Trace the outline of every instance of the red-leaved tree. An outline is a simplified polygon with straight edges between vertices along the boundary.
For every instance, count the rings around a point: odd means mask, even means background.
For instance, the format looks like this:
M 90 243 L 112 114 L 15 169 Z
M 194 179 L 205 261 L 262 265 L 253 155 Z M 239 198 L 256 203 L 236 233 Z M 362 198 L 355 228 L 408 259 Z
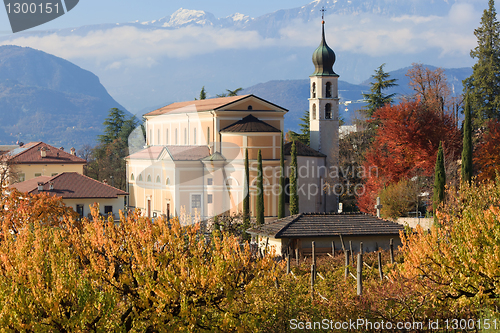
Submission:
M 500 172 L 500 123 L 496 120 L 491 120 L 487 125 L 486 130 L 481 139 L 474 154 L 474 162 L 475 168 L 478 172 L 478 180 L 483 181 L 489 179 L 494 180 L 496 176 L 496 171 Z
M 444 141 L 446 163 L 454 163 L 459 158 L 461 149 L 461 135 L 451 116 L 447 114 L 440 114 L 425 106 L 419 99 L 415 101 L 404 101 L 396 105 L 386 105 L 375 112 L 374 117 L 379 123 L 374 141 L 366 156 L 365 166 L 367 180 L 364 193 L 358 197 L 358 206 L 363 212 L 374 213 L 376 198 L 382 188 L 389 183 L 395 183 L 404 178 L 408 179 L 417 176 L 429 177 L 433 174 L 439 142 Z

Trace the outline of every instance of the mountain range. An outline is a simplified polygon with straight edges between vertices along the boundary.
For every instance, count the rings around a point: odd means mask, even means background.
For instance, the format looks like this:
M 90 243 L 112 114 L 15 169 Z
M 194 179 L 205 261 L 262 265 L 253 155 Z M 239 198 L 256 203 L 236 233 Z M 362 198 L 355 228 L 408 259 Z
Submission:
M 126 111 L 123 107 L 110 96 L 96 75 L 79 67 L 68 61 L 40 51 L 25 47 L 11 46 L 0 46 L 0 143 L 5 144 L 12 144 L 19 140 L 24 142 L 35 141 L 43 141 L 58 147 L 63 146 L 67 148 L 74 147 L 78 149 L 84 144 L 95 144 L 97 135 L 102 134 L 103 122 L 107 115 L 110 108 L 116 107 Z
M 468 54 L 475 41 L 473 31 L 479 24 L 479 17 L 486 4 L 486 0 L 467 3 L 457 0 L 316 0 L 299 7 L 280 10 L 253 18 L 241 12 L 220 18 L 207 11 L 183 8 L 147 21 L 123 22 L 75 27 L 67 29 L 19 33 L 0 37 L 0 43 L 32 46 L 68 60 L 97 74 L 112 96 L 133 113 L 137 113 L 149 105 L 160 105 L 166 101 L 173 102 L 189 100 L 197 96 L 202 86 L 206 87 L 209 96 L 240 87 L 249 87 L 267 81 L 307 79 L 313 70 L 311 55 L 321 40 L 321 8 L 325 7 L 325 30 L 327 41 L 337 54 L 335 70 L 344 81 L 359 85 L 384 62 L 387 70 L 396 70 L 418 62 L 448 68 L 469 67 L 474 63 Z

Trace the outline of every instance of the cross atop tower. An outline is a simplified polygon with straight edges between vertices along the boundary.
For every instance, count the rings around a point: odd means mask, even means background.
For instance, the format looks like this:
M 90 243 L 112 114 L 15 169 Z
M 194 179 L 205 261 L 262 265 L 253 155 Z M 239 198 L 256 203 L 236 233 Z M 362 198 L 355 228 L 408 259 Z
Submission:
M 326 10 L 325 7 L 323 7 L 319 10 L 322 12 L 322 20 L 324 23 L 324 14 Z

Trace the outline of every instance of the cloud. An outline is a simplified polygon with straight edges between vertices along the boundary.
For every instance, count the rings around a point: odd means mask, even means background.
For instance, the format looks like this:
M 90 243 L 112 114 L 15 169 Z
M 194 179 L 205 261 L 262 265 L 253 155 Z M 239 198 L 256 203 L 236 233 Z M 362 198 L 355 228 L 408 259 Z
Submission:
M 211 27 L 189 27 L 173 30 L 158 29 L 154 30 L 141 29 L 131 26 L 119 26 L 111 29 L 92 31 L 83 36 L 74 35 L 64 36 L 56 34 L 41 36 L 23 36 L 4 41 L 0 44 L 11 44 L 39 49 L 66 59 L 89 58 L 100 62 L 109 63 L 108 68 L 119 68 L 121 63 L 125 60 L 138 66 L 151 66 L 158 57 L 165 57 L 180 58 L 192 55 L 205 54 L 220 50 L 237 49 L 252 49 L 274 44 L 272 40 L 262 38 L 256 31 L 238 31 L 227 29 L 219 29 Z
M 329 46 L 338 51 L 350 51 L 355 53 L 376 56 L 400 54 L 409 54 L 438 49 L 437 57 L 445 57 L 449 55 L 468 55 L 471 48 L 475 47 L 476 41 L 473 31 L 479 25 L 481 13 L 474 10 L 473 5 L 462 3 L 455 3 L 447 16 L 419 16 L 405 15 L 389 18 L 373 14 L 341 15 L 330 15 L 325 18 L 326 24 L 326 36 Z M 300 45 L 310 47 L 317 46 L 319 39 L 319 34 L 317 26 L 297 21 L 288 27 L 281 29 L 282 43 Z M 318 38 L 310 38 L 314 35 Z
M 279 46 L 296 47 L 316 47 L 319 42 L 318 24 L 296 21 L 281 30 L 278 38 L 264 38 L 256 31 L 246 31 L 207 27 L 184 27 L 176 30 L 139 28 L 132 26 L 118 26 L 111 29 L 91 31 L 85 35 L 57 35 L 59 34 L 21 36 L 15 35 L 10 39 L 0 43 L 32 47 L 71 60 L 80 59 L 93 60 L 107 70 L 117 70 L 131 66 L 138 68 L 149 68 L 155 66 L 161 57 L 184 58 L 194 55 L 207 54 L 222 50 L 243 49 L 253 50 L 263 48 Z M 417 16 L 405 15 L 389 18 L 373 14 L 341 15 L 327 15 L 326 20 L 326 31 L 328 44 L 336 51 L 350 51 L 355 53 L 376 56 L 419 53 L 428 50 L 437 50 L 436 58 L 451 55 L 466 56 L 476 43 L 473 31 L 479 24 L 481 14 L 469 3 L 455 3 L 447 16 Z

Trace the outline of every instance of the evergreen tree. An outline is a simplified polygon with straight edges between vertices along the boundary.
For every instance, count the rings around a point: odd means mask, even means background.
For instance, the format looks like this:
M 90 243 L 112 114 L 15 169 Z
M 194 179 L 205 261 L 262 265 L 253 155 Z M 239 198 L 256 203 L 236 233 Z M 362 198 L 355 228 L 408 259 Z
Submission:
M 472 115 L 470 104 L 470 100 L 469 96 L 466 96 L 465 105 L 464 109 L 465 117 L 463 124 L 463 148 L 462 152 L 461 173 L 461 177 L 462 181 L 470 183 L 472 176 L 473 169 L 472 148 L 472 123 L 471 119 Z
M 434 191 L 433 198 L 433 203 L 434 215 L 436 210 L 440 203 L 444 200 L 446 179 L 444 159 L 444 155 L 443 151 L 442 142 L 440 142 L 435 167 Z
M 202 100 L 206 99 L 206 94 L 205 87 L 203 86 L 200 92 L 199 98 L 195 98 L 195 100 Z
M 376 110 L 384 105 L 392 103 L 395 93 L 387 95 L 385 95 L 381 92 L 385 89 L 399 85 L 395 83 L 398 79 L 389 79 L 390 73 L 384 72 L 383 67 L 385 66 L 385 62 L 377 69 L 372 77 L 376 81 L 371 83 L 371 87 L 370 89 L 371 93 L 363 94 L 364 99 L 367 100 L 367 105 L 364 111 L 369 119 L 371 118 Z
M 264 215 L 265 217 L 264 211 L 265 207 L 264 206 L 264 198 L 263 179 L 263 175 L 262 156 L 261 151 L 259 148 L 258 155 L 258 165 L 257 188 L 257 192 L 256 219 L 256 225 L 260 225 L 264 224 Z
M 278 218 L 284 218 L 285 216 L 285 190 L 284 159 L 284 143 L 283 132 L 281 132 L 281 143 L 280 164 L 280 179 L 279 183 L 280 187 L 279 197 L 278 208 Z
M 244 223 L 245 223 L 249 220 L 250 208 L 250 203 L 249 182 L 249 168 L 248 151 L 248 147 L 245 151 L 245 169 L 244 190 L 244 196 L 245 194 L 243 201 L 243 215 Z
M 474 112 L 474 125 L 476 128 L 484 125 L 488 119 L 496 118 L 500 121 L 500 25 L 496 17 L 496 12 L 493 0 L 489 0 L 489 5 L 488 9 L 484 11 L 481 21 L 481 26 L 474 31 L 478 41 L 477 47 L 470 52 L 471 58 L 477 58 L 477 62 L 473 67 L 473 72 L 471 76 L 464 81 L 464 89 L 466 93 L 470 98 L 471 107 Z
M 297 172 L 298 174 L 297 165 L 297 154 L 295 140 L 292 144 L 291 155 L 290 178 L 290 215 L 294 215 L 299 213 L 299 200 L 297 190 L 298 189 L 297 184 Z
M 99 135 L 99 142 L 104 144 L 108 144 L 112 142 L 121 136 L 122 129 L 124 125 L 125 121 L 125 112 L 117 108 L 113 108 L 109 110 L 108 115 L 103 124 L 104 126 L 104 135 Z
M 309 146 L 310 144 L 310 114 L 308 109 L 304 113 L 303 117 L 300 118 L 301 122 L 299 125 L 301 128 L 301 132 L 300 134 L 293 131 L 288 131 L 289 138 L 292 142 L 297 140 Z

